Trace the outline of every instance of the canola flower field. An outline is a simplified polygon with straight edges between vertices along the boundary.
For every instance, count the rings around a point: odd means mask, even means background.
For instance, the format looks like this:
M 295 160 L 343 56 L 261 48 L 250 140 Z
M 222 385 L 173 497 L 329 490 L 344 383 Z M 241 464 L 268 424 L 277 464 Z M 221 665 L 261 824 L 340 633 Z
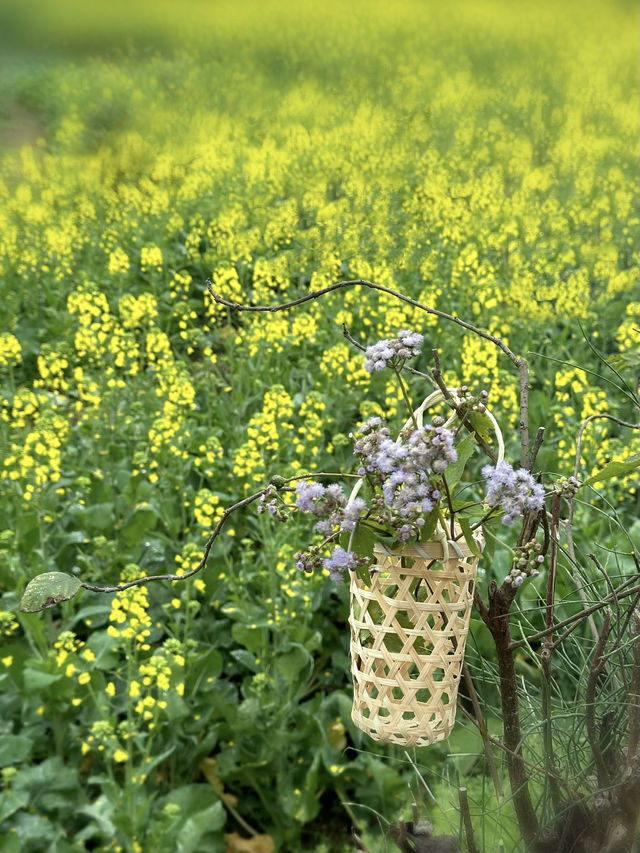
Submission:
M 437 347 L 446 382 L 486 390 L 508 444 L 516 440 L 518 375 L 493 345 L 385 295 L 352 287 L 282 314 L 238 314 L 213 303 L 204 280 L 227 299 L 256 304 L 283 302 L 342 279 L 368 278 L 497 334 L 531 363 L 531 427 L 547 427 L 538 469 L 568 475 L 573 469 L 576 432 L 584 418 L 603 412 L 634 420 L 624 382 L 633 387 L 638 364 L 637 9 L 626 3 L 417 2 L 344 4 L 333 0 L 314 13 L 290 3 L 194 5 L 187 21 L 167 3 L 122 25 L 119 16 L 90 21 L 74 7 L 24 24 L 17 4 L 7 4 L 0 90 L 0 598 L 0 851 L 346 851 L 352 820 L 392 850 L 383 822 L 408 815 L 408 787 L 427 779 L 439 805 L 426 807 L 438 831 L 458 833 L 458 817 L 449 788 L 468 773 L 474 815 L 487 811 L 484 787 L 473 766 L 479 738 L 462 722 L 448 743 L 410 753 L 374 745 L 351 724 L 346 590 L 296 571 L 293 558 L 310 533 L 249 512 L 234 514 L 202 574 L 182 584 L 147 584 L 113 596 L 88 594 L 38 615 L 17 612 L 27 580 L 42 571 L 63 570 L 96 585 L 196 566 L 210 530 L 227 507 L 279 475 L 353 469 L 348 432 L 374 413 L 404 421 L 397 384 L 364 370 L 362 354 L 342 336 L 341 323 L 365 346 L 407 327 L 426 335 L 422 370 Z M 629 455 L 630 436 L 608 420 L 595 420 L 583 433 L 580 478 Z M 485 849 L 521 850 L 508 801 L 485 817 Z M 638 514 L 637 476 L 610 480 L 605 501 L 632 525 Z M 523 588 L 519 601 L 528 624 L 538 624 L 533 608 L 543 576 Z M 578 513 L 577 530 L 599 530 L 596 494 Z M 479 625 L 469 654 L 491 669 L 491 651 Z M 417 403 L 431 391 L 413 377 L 410 386 Z M 495 688 L 487 685 L 482 700 L 495 707 Z M 487 565 L 485 581 L 505 568 Z

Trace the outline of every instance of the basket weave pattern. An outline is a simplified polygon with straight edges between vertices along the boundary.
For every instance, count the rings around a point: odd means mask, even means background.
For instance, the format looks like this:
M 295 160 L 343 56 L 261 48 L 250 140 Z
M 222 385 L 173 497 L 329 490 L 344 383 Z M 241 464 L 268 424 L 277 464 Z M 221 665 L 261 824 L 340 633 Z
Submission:
M 478 560 L 462 540 L 456 543 L 459 554 L 452 550 L 445 556 L 442 543 L 435 540 L 391 551 L 379 544 L 374 545 L 374 557 L 378 568 L 367 585 L 353 573 L 351 579 L 351 667 L 354 689 L 352 720 L 373 739 L 405 745 L 425 746 L 448 737 L 454 725 L 457 695 L 470 616 Z

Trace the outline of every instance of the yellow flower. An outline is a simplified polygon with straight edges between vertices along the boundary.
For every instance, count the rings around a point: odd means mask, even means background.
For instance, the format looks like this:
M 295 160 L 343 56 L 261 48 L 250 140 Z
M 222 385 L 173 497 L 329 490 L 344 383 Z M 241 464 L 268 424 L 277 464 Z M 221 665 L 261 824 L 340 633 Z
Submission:
M 125 750 L 119 748 L 114 751 L 113 758 L 116 763 L 122 763 L 127 761 L 129 756 Z
M 2 662 L 4 666 L 8 668 L 12 665 L 13 659 L 13 657 L 14 656 L 10 655 L 3 658 L 2 657 Z
M 115 686 L 113 682 L 109 682 L 105 687 L 105 691 L 110 697 L 114 696 L 116 691 Z
M 84 672 L 79 675 L 78 679 L 78 683 L 82 685 L 84 685 L 90 682 L 91 678 L 90 673 L 86 672 Z

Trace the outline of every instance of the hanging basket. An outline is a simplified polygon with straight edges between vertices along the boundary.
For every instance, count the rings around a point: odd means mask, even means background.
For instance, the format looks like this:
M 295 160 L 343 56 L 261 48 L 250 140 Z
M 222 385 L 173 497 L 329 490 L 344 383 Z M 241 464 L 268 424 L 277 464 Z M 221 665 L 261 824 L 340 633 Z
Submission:
M 369 587 L 353 572 L 351 579 L 351 667 L 354 689 L 352 718 L 356 725 L 374 739 L 405 745 L 424 746 L 447 738 L 454 726 L 457 696 L 472 605 L 478 559 L 461 539 L 455 542 L 455 551 L 448 543 L 449 557 L 445 558 L 443 542 L 435 540 L 392 551 L 378 543 L 373 547 L 376 566 Z
M 405 545 L 393 551 L 377 542 L 373 552 L 375 565 L 370 581 L 365 583 L 355 572 L 351 572 L 350 591 L 351 670 L 354 689 L 352 720 L 373 739 L 404 745 L 425 746 L 447 738 L 455 723 L 457 697 L 471 612 L 479 554 L 485 545 L 480 534 L 475 537 L 475 553 L 467 544 L 456 524 L 453 531 L 439 529 L 430 541 Z M 425 409 L 444 398 L 436 391 L 413 414 L 419 426 Z M 503 458 L 504 450 L 502 436 L 494 417 L 487 412 L 497 435 L 499 461 Z M 351 499 L 358 493 L 360 482 L 354 489 Z

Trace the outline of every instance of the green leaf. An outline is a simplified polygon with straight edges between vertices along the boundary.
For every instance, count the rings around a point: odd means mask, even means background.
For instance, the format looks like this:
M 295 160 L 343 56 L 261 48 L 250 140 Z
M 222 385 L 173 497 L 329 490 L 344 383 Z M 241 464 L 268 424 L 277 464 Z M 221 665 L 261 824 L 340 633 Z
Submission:
M 122 536 L 129 545 L 133 545 L 139 541 L 145 533 L 155 528 L 159 519 L 157 510 L 152 505 L 148 504 L 137 508 L 130 518 L 126 521 L 119 531 Z
M 488 416 L 477 411 L 471 413 L 469 417 L 469 422 L 482 439 L 491 445 L 493 441 L 493 425 Z
M 377 538 L 375 531 L 370 526 L 365 523 L 359 523 L 353 533 L 349 532 L 342 533 L 339 539 L 341 547 L 353 551 L 363 557 L 372 558 L 373 554 L 373 548 Z
M 200 810 L 187 819 L 180 829 L 177 838 L 177 853 L 194 853 L 202 849 L 201 840 L 204 836 L 222 829 L 226 819 L 226 815 L 222 803 L 219 801 L 210 807 Z M 215 849 L 207 844 L 207 849 Z
M 57 682 L 63 677 L 63 673 L 49 673 L 28 667 L 24 671 L 23 677 L 26 690 L 31 693 L 36 693 L 45 689 Z
M 19 607 L 21 611 L 29 613 L 36 612 L 49 608 L 60 602 L 72 599 L 80 589 L 81 585 L 79 579 L 65 573 L 53 571 L 41 574 L 32 579 L 26 586 Z
M 4 821 L 18 810 L 25 807 L 29 801 L 29 795 L 27 791 L 15 792 L 11 790 L 4 790 L 0 796 L 0 824 Z
M 450 491 L 453 492 L 463 475 L 466 464 L 469 459 L 477 449 L 477 444 L 473 435 L 469 434 L 458 444 L 456 449 L 458 458 L 456 462 L 449 465 L 445 472 L 444 476 Z
M 301 646 L 297 645 L 285 654 L 280 655 L 276 658 L 273 664 L 273 671 L 283 678 L 289 688 L 306 680 L 311 674 L 313 666 L 313 659 L 309 652 Z M 304 669 L 308 670 L 306 676 L 302 675 Z
M 585 480 L 581 485 L 590 485 L 596 482 L 601 482 L 615 477 L 624 475 L 637 468 L 640 467 L 640 453 L 637 453 L 625 460 L 617 461 L 612 461 L 605 464 L 602 469 Z
M 420 532 L 419 540 L 421 543 L 430 540 L 437 525 L 439 514 L 439 507 L 436 505 L 426 517 L 425 523 Z
M 9 735 L 0 735 L 0 766 L 4 766 L 23 761 L 30 753 L 32 746 L 32 741 L 29 737 L 22 735 Z
M 481 552 L 475 540 L 474 540 L 469 519 L 459 516 L 457 519 L 465 539 L 466 544 L 475 556 L 481 556 Z

